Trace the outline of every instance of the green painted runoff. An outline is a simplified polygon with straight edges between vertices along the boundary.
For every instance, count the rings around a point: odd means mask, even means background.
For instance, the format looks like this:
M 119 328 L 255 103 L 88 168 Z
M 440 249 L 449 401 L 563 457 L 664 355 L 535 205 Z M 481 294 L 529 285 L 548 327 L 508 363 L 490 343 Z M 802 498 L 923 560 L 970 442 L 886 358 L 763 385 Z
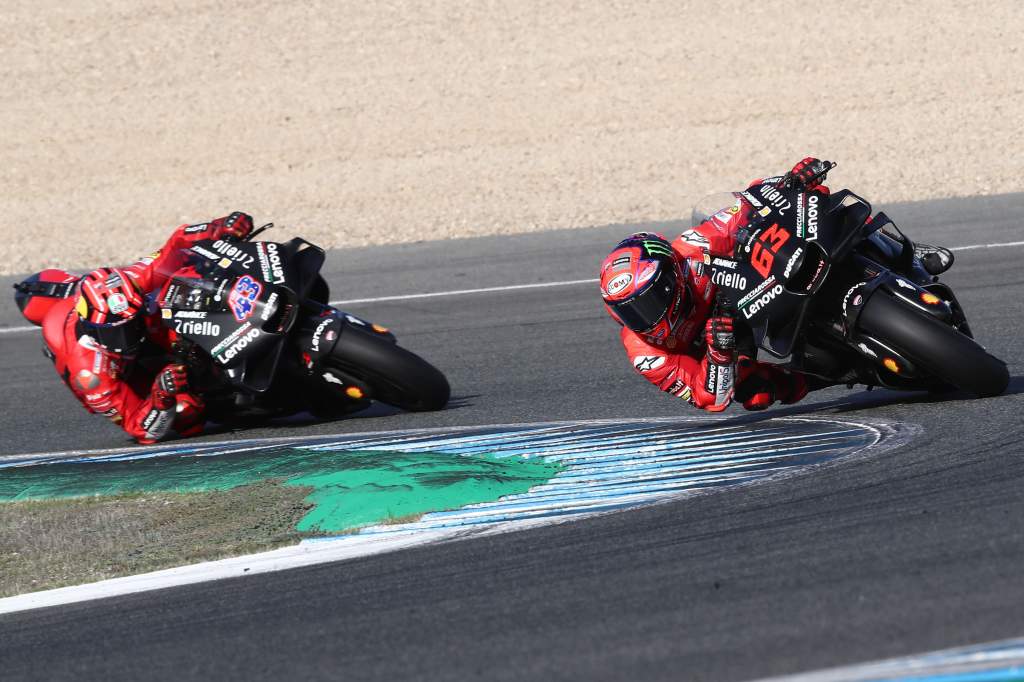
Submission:
M 313 487 L 306 500 L 316 505 L 298 522 L 297 530 L 312 532 L 339 532 L 395 518 L 457 508 L 523 492 L 550 479 L 562 469 L 558 464 L 516 457 L 466 456 L 440 452 L 350 451 L 308 450 L 284 446 L 271 449 L 211 456 L 175 456 L 134 460 L 50 464 L 0 469 L 0 502 L 37 499 L 53 499 L 139 492 L 195 492 L 225 490 L 266 480 L 280 480 L 286 485 Z

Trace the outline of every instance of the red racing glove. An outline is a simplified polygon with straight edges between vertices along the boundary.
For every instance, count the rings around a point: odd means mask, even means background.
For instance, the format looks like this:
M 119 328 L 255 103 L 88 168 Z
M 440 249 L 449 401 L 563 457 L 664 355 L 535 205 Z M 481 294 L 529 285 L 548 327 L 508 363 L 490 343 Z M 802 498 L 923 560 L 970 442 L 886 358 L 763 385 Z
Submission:
M 228 238 L 235 239 L 240 241 L 246 239 L 253 230 L 253 224 L 252 217 L 245 213 L 236 211 L 228 216 L 216 219 L 211 222 L 211 226 L 215 229 L 215 234 L 217 234 L 222 238 Z
M 812 190 L 819 186 L 824 180 L 830 167 L 829 162 L 812 157 L 806 157 L 795 165 L 791 171 L 785 175 L 782 182 L 784 187 L 792 189 Z
M 709 359 L 716 364 L 730 364 L 734 361 L 736 343 L 734 332 L 733 319 L 729 316 L 721 315 L 708 319 L 705 326 L 705 337 Z
M 188 380 L 186 366 L 179 364 L 173 364 L 165 367 L 157 376 L 153 384 L 152 397 L 155 409 L 166 410 L 176 405 L 176 395 L 188 392 Z

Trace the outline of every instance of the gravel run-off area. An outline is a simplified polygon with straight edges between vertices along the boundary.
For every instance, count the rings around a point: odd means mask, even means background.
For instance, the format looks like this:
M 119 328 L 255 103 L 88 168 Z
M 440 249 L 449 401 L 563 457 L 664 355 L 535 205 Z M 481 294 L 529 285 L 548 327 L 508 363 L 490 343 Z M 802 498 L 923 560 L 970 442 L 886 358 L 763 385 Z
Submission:
M 1024 14 L 1012 0 L 910 3 L 870 0 L 855 3 L 707 2 L 463 2 L 458 0 L 276 3 L 269 0 L 178 0 L 174 2 L 6 0 L 0 24 L 0 272 L 11 274 L 56 265 L 79 269 L 133 259 L 152 251 L 173 227 L 241 209 L 324 246 L 360 245 L 686 217 L 697 197 L 784 169 L 808 153 L 841 162 L 831 180 L 879 202 L 1021 191 L 1024 159 Z

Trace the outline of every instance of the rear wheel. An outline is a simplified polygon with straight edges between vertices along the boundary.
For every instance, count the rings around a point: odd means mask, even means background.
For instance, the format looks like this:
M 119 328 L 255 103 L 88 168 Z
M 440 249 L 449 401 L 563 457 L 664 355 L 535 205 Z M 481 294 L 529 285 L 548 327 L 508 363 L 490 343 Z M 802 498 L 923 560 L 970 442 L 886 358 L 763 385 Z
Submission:
M 366 398 L 377 400 L 410 411 L 424 411 L 440 409 L 446 405 L 450 396 L 450 388 L 446 378 L 440 371 L 415 354 L 397 345 L 388 337 L 364 330 L 349 324 L 343 330 L 327 363 L 346 375 L 356 379 L 370 391 Z
M 1005 363 L 987 352 L 971 338 L 936 319 L 917 311 L 883 291 L 877 291 L 867 302 L 860 316 L 858 326 L 869 334 L 887 343 L 941 380 L 980 397 L 999 395 L 1005 391 L 1009 382 L 1009 373 Z

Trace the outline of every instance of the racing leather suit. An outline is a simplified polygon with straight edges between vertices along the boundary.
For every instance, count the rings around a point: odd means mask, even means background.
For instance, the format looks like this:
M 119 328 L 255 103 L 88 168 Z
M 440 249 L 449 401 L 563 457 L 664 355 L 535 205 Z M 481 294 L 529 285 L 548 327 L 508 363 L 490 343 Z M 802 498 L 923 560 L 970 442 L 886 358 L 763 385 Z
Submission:
M 169 396 L 158 391 L 154 383 L 160 371 L 148 370 L 134 360 L 109 351 L 87 335 L 79 335 L 77 330 L 78 316 L 74 308 L 79 297 L 75 294 L 58 302 L 44 317 L 42 325 L 46 353 L 54 363 L 57 372 L 73 393 L 89 411 L 106 416 L 141 443 L 152 443 L 174 432 L 183 435 L 193 435 L 202 430 L 204 405 L 200 398 L 186 391 Z M 166 280 L 162 266 L 179 249 L 187 248 L 197 240 L 222 238 L 238 227 L 234 224 L 240 220 L 252 222 L 246 214 L 237 213 L 207 223 L 179 226 L 159 251 L 123 269 L 143 293 L 155 292 Z M 147 341 L 169 352 L 171 341 L 168 330 L 161 326 L 156 316 L 143 312 L 147 317 Z
M 684 272 L 692 306 L 688 315 L 679 322 L 674 333 L 666 338 L 656 338 L 621 327 L 621 340 L 636 371 L 663 391 L 691 402 L 695 407 L 714 412 L 723 411 L 737 394 L 747 409 L 764 409 L 778 399 L 787 404 L 798 402 L 807 394 L 808 388 L 804 376 L 766 363 L 760 363 L 741 353 L 736 359 L 721 357 L 706 345 L 705 324 L 713 316 L 718 287 L 710 280 L 710 269 L 705 266 L 714 255 L 732 257 L 737 230 L 749 223 L 752 206 L 744 200 L 731 208 L 726 207 L 696 227 L 683 233 L 672 242 L 672 249 Z M 778 178 L 752 181 L 750 187 Z M 825 186 L 817 185 L 814 191 L 829 192 Z

